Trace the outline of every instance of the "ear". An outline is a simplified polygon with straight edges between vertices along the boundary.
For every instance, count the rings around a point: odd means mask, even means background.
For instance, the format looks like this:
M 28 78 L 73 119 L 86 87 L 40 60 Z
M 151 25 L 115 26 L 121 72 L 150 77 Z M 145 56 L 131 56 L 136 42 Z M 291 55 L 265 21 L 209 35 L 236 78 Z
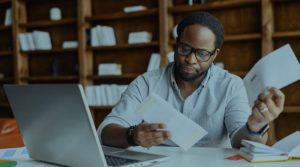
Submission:
M 213 56 L 212 57 L 212 63 L 214 61 L 218 54 L 219 54 L 220 50 L 218 47 L 214 52 Z

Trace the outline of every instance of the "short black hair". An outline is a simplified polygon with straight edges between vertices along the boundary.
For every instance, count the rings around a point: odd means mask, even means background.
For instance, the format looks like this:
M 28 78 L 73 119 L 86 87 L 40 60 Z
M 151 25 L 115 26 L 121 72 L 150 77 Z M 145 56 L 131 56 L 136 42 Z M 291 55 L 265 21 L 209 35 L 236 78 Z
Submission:
M 177 30 L 178 38 L 180 38 L 185 28 L 190 25 L 198 24 L 204 26 L 208 28 L 214 33 L 215 37 L 215 47 L 217 48 L 221 48 L 222 45 L 224 40 L 224 29 L 222 23 L 214 16 L 207 12 L 201 11 L 199 12 L 194 12 L 187 15 L 178 25 Z

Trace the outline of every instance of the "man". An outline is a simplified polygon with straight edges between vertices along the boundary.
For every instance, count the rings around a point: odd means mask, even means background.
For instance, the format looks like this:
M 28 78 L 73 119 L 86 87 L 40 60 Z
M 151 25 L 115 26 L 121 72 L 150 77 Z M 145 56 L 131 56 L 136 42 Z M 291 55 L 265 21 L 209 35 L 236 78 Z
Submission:
M 195 146 L 213 146 L 218 147 L 223 145 L 229 135 L 232 146 L 237 148 L 241 146 L 241 139 L 246 139 L 266 143 L 267 137 L 268 124 L 277 117 L 283 111 L 284 101 L 284 95 L 280 90 L 273 88 L 268 88 L 268 93 L 263 93 L 259 95 L 251 112 L 243 82 L 240 78 L 227 72 L 213 65 L 213 62 L 219 53 L 224 39 L 224 32 L 222 24 L 213 16 L 206 12 L 196 12 L 188 15 L 180 22 L 177 29 L 178 37 L 176 41 L 175 58 L 175 62 L 170 64 L 163 69 L 145 73 L 134 80 L 123 94 L 120 100 L 99 127 L 98 131 L 99 137 L 102 141 L 102 144 L 119 147 L 127 147 L 137 145 L 148 147 L 161 144 L 174 145 L 169 139 L 173 138 L 171 133 L 165 130 L 160 130 L 166 128 L 165 124 L 161 123 L 151 124 L 145 123 L 135 114 L 135 110 L 144 99 L 151 93 L 155 93 L 160 96 L 180 112 L 204 128 L 208 133 L 205 137 L 198 142 Z

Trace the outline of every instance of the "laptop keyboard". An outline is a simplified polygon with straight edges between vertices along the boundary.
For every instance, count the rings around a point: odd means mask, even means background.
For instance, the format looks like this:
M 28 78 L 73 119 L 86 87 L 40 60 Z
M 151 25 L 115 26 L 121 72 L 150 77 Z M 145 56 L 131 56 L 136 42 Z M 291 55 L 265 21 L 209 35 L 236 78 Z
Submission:
M 138 160 L 134 160 L 130 159 L 117 157 L 108 155 L 105 155 L 106 161 L 109 166 L 116 166 L 125 165 L 133 163 L 139 162 Z

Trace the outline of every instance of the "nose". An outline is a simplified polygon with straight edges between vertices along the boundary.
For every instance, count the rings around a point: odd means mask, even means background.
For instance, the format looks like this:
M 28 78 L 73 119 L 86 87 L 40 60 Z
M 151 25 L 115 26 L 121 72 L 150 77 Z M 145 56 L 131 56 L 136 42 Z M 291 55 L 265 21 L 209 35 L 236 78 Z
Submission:
M 197 63 L 197 59 L 195 53 L 196 52 L 191 52 L 189 55 L 185 56 L 185 62 L 189 64 L 192 64 Z

